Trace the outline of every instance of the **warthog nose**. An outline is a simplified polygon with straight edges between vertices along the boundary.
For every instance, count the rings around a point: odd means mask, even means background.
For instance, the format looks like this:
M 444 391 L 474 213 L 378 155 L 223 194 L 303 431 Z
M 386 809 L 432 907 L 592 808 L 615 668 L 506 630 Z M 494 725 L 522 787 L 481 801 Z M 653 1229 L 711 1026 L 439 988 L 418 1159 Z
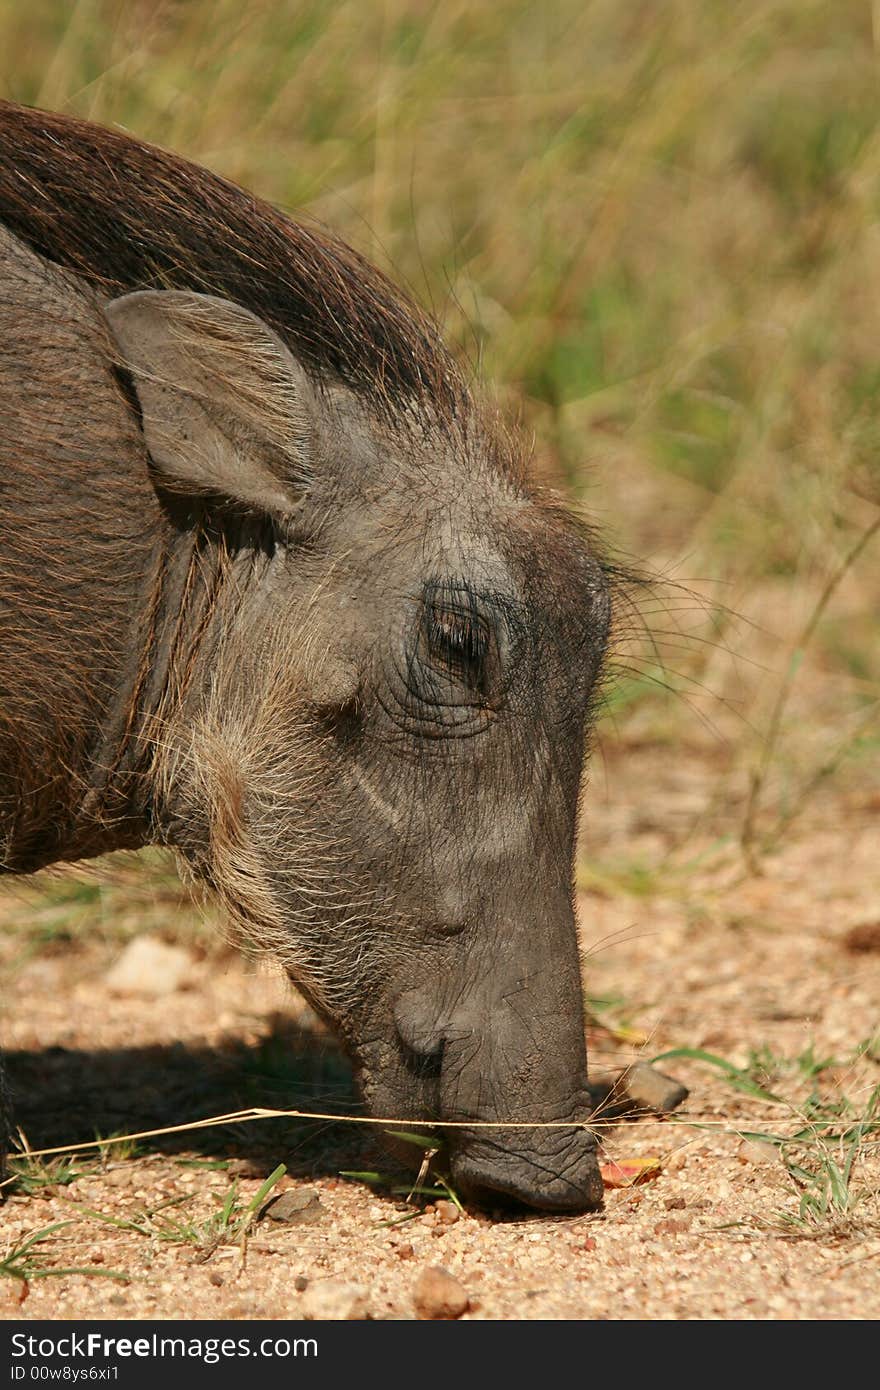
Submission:
M 517 1185 L 513 1182 L 455 1179 L 459 1195 L 471 1205 L 484 1209 L 501 1209 L 514 1213 L 525 1210 L 564 1213 L 594 1211 L 601 1208 L 603 1199 L 602 1186 L 591 1173 L 580 1186 L 571 1186 L 564 1191 L 554 1192 L 547 1186 L 532 1183 Z
M 568 1212 L 595 1210 L 603 1204 L 603 1185 L 597 1159 L 595 1140 L 588 1132 L 571 1130 L 568 1144 L 558 1151 L 543 1152 L 522 1141 L 522 1132 L 508 1131 L 508 1144 L 487 1136 L 485 1131 L 472 1140 L 466 1140 L 452 1155 L 452 1181 L 458 1191 L 468 1202 L 485 1207 L 524 1207 L 547 1211 Z M 540 1131 L 526 1131 L 531 1134 L 540 1142 Z M 496 1136 L 505 1131 L 493 1131 Z

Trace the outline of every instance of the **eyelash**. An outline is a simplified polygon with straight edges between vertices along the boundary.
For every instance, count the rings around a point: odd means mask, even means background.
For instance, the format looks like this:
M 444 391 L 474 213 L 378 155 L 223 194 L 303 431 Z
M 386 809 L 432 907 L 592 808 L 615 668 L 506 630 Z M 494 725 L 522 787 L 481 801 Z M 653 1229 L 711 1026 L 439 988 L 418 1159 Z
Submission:
M 440 660 L 447 671 L 467 680 L 475 688 L 481 684 L 490 645 L 489 628 L 478 615 L 447 607 L 436 607 L 429 611 L 427 622 L 427 639 L 431 656 Z

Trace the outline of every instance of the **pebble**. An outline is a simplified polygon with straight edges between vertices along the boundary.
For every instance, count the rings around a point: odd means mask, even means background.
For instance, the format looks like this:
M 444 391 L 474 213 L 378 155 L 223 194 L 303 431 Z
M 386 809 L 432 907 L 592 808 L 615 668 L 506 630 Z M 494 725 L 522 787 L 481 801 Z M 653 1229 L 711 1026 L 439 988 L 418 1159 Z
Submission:
M 226 1170 L 229 1175 L 249 1179 L 265 1179 L 271 1169 L 253 1159 L 243 1158 L 229 1160 L 226 1166 Z
M 628 1069 L 622 1078 L 628 1098 L 637 1108 L 663 1114 L 673 1111 L 687 1099 L 689 1093 L 687 1088 L 673 1078 L 644 1062 L 638 1062 Z
M 263 1215 L 273 1221 L 291 1224 L 311 1224 L 322 1221 L 327 1213 L 315 1189 L 299 1188 L 285 1191 L 267 1203 L 263 1210 Z
M 369 1317 L 368 1305 L 366 1292 L 357 1284 L 338 1280 L 328 1279 L 313 1282 L 306 1288 L 298 1305 L 301 1316 L 307 1320 L 363 1320 Z
M 880 921 L 870 921 L 857 924 L 848 930 L 843 938 L 844 946 L 848 951 L 858 954 L 873 952 L 880 952 Z
M 131 941 L 107 972 L 105 982 L 109 990 L 116 995 L 156 998 L 171 994 L 183 987 L 191 973 L 194 961 L 189 952 L 179 947 L 169 945 L 151 936 L 140 936 Z
M 103 1180 L 106 1185 L 116 1188 L 121 1188 L 130 1186 L 134 1179 L 135 1175 L 134 1170 L 130 1168 L 116 1168 L 109 1171 L 105 1174 Z
M 447 1270 L 438 1266 L 424 1268 L 416 1283 L 413 1298 L 417 1314 L 424 1319 L 456 1319 L 466 1312 L 469 1306 L 469 1296 L 461 1283 Z
M 0 1280 L 0 1308 L 17 1309 L 23 1304 L 29 1293 L 29 1286 L 26 1280 L 14 1277 Z
M 766 1141 L 749 1139 L 741 1142 L 738 1148 L 737 1155 L 740 1162 L 744 1164 L 763 1165 L 775 1165 L 779 1163 L 779 1151 L 775 1145 Z
M 654 1233 L 658 1235 L 674 1235 L 686 1233 L 689 1229 L 689 1223 L 685 1220 L 670 1217 L 658 1221 L 654 1226 Z
M 460 1217 L 460 1212 L 458 1207 L 453 1202 L 445 1200 L 439 1200 L 436 1204 L 436 1216 L 439 1221 L 447 1225 L 452 1225 L 459 1221 Z

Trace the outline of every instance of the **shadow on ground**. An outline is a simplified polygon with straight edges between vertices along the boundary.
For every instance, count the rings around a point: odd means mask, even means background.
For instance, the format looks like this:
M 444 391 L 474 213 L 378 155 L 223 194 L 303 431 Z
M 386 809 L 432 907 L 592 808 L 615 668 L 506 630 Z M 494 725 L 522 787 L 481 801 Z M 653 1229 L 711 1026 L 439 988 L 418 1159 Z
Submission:
M 5 1054 L 13 1102 L 14 1126 L 22 1129 L 32 1150 L 73 1144 L 109 1136 L 171 1126 L 254 1106 L 351 1114 L 360 1113 L 349 1064 L 329 1039 L 299 1027 L 279 1015 L 272 1019 L 270 1033 L 254 1045 L 236 1041 L 218 1049 L 187 1046 L 180 1042 L 129 1049 L 85 1050 L 58 1047 Z M 180 1133 L 141 1141 L 138 1151 L 248 1160 L 268 1174 L 280 1161 L 298 1176 L 336 1175 L 340 1169 L 362 1167 L 365 1153 L 375 1153 L 375 1141 L 358 1126 L 284 1118 Z

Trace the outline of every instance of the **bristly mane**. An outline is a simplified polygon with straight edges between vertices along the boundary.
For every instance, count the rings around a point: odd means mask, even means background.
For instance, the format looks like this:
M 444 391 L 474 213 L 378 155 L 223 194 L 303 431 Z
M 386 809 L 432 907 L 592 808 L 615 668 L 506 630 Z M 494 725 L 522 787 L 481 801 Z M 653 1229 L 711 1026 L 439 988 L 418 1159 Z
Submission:
M 436 328 L 374 267 L 331 234 L 300 225 L 243 189 L 185 160 L 119 132 L 67 117 L 0 102 L 0 221 L 42 256 L 79 274 L 108 296 L 145 288 L 180 288 L 218 295 L 242 304 L 270 324 L 317 380 L 346 383 L 375 413 L 391 417 L 408 404 L 422 405 L 439 423 L 460 420 L 468 414 L 469 393 Z

